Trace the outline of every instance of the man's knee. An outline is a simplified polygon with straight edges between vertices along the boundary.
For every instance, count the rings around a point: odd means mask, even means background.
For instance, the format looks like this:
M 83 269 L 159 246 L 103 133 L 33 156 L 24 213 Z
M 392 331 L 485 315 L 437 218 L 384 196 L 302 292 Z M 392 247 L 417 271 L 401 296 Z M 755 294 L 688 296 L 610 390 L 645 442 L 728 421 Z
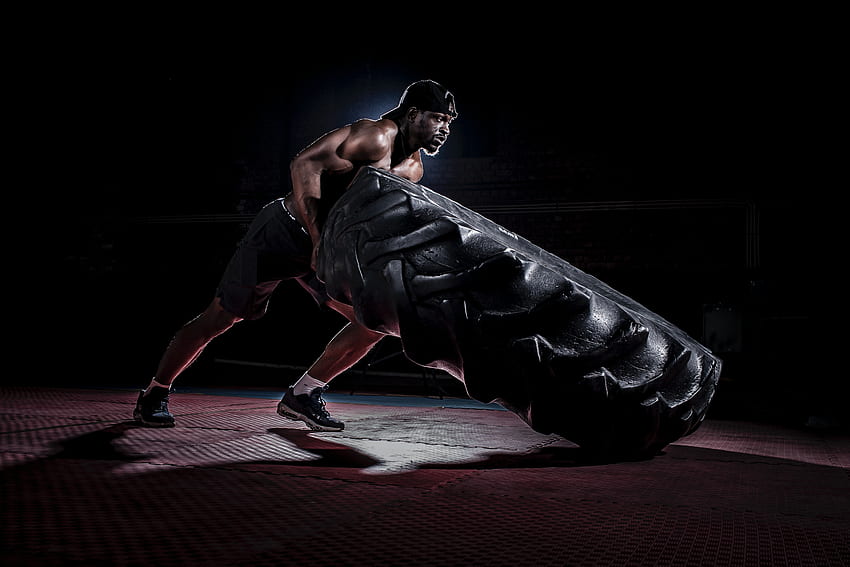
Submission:
M 356 336 L 356 341 L 365 347 L 370 348 L 386 336 L 385 334 L 371 330 L 361 325 L 355 321 L 352 321 L 350 325 L 352 333 Z
M 350 322 L 346 329 L 349 339 L 356 342 L 364 347 L 370 347 L 382 339 L 386 334 L 368 329 L 357 321 L 353 307 L 329 298 L 325 304 L 330 307 L 347 318 Z
M 342 315 L 351 322 L 356 324 L 356 316 L 353 307 L 330 298 L 328 298 L 325 303 L 329 307 L 336 311 Z
M 212 337 L 216 336 L 226 331 L 236 323 L 243 319 L 225 309 L 221 304 L 217 296 L 200 316 L 193 322 L 203 333 Z

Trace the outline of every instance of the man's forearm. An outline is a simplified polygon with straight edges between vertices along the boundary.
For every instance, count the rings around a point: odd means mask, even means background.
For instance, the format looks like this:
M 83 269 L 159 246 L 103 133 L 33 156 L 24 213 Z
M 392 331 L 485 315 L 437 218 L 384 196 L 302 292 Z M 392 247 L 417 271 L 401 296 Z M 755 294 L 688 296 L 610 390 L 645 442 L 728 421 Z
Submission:
M 295 213 L 307 231 L 315 246 L 318 242 L 321 228 L 319 224 L 319 202 L 321 198 L 321 172 L 302 164 L 293 163 L 291 170 L 293 187 L 293 197 Z
M 318 243 L 319 236 L 322 228 L 319 226 L 318 211 L 319 198 L 306 194 L 299 198 L 296 194 L 295 203 L 296 213 L 313 241 L 314 245 Z

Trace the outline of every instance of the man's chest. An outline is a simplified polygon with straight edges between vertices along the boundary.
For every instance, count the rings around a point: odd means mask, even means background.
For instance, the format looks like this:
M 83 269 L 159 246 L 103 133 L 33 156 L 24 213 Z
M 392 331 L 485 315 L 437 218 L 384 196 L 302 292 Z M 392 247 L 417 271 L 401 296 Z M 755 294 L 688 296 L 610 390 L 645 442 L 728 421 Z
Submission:
M 424 171 L 423 165 L 421 161 L 413 158 L 407 158 L 388 169 L 389 171 L 394 174 L 414 182 L 418 182 L 422 178 Z

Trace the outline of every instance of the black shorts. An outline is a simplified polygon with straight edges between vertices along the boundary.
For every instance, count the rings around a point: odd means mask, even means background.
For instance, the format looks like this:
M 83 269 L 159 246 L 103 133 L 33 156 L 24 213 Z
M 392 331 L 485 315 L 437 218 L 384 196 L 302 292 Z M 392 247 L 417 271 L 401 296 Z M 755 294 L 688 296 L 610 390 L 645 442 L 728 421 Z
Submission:
M 230 260 L 223 274 L 216 292 L 224 309 L 244 319 L 257 319 L 265 314 L 271 294 L 282 280 L 295 279 L 322 306 L 327 299 L 323 285 L 316 277 L 310 266 L 312 247 L 311 239 L 300 225 L 287 211 L 281 198 L 267 204 L 255 217 Z

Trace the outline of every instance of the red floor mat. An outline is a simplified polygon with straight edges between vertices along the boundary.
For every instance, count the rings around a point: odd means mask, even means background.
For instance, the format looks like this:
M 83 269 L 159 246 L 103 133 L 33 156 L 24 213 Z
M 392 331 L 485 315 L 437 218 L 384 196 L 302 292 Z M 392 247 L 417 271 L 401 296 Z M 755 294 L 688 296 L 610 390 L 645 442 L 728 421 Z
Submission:
M 637 566 L 810 565 L 814 567 L 850 565 L 850 440 L 846 437 L 760 424 L 712 420 L 653 460 L 607 464 L 583 464 L 571 443 L 533 432 L 508 411 L 329 403 L 330 410 L 347 423 L 345 432 L 318 434 L 274 414 L 275 400 L 179 393 L 171 399 L 179 426 L 163 430 L 140 428 L 128 420 L 136 394 L 119 390 L 3 389 L 0 442 L 3 522 L 3 565 L 424 565 Z

